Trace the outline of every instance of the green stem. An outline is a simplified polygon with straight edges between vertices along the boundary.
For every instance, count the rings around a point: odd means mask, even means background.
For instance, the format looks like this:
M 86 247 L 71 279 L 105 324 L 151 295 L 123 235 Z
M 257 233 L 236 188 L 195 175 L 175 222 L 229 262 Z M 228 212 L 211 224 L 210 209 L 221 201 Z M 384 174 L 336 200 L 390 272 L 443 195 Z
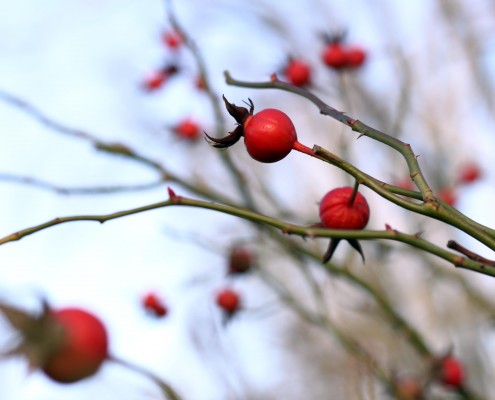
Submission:
M 234 206 L 186 198 L 174 195 L 169 200 L 109 214 L 99 215 L 82 215 L 57 218 L 35 226 L 18 231 L 0 239 L 0 245 L 5 243 L 19 240 L 27 236 L 53 226 L 76 221 L 96 221 L 102 223 L 107 221 L 156 209 L 172 206 L 186 206 L 212 210 L 227 214 L 260 224 L 274 227 L 286 234 L 315 238 L 317 237 L 367 240 L 384 239 L 402 242 L 423 250 L 439 257 L 451 263 L 457 267 L 474 271 L 495 277 L 495 267 L 452 253 L 434 244 L 423 239 L 418 235 L 407 234 L 388 228 L 384 231 L 358 230 L 340 230 L 294 225 L 247 209 Z

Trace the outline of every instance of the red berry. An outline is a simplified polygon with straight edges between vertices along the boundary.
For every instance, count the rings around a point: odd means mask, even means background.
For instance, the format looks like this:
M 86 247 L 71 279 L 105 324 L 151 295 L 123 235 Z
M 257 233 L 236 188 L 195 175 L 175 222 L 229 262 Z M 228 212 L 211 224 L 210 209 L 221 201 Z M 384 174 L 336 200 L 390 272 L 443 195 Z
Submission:
M 270 163 L 278 161 L 286 157 L 292 149 L 294 144 L 297 140 L 297 134 L 294 126 L 290 118 L 283 112 L 277 109 L 265 109 L 253 115 L 248 116 L 244 124 L 244 141 L 247 151 L 252 158 L 261 162 Z
M 351 47 L 345 50 L 346 62 L 346 66 L 350 68 L 355 68 L 359 67 L 363 64 L 366 59 L 366 54 L 364 50 L 358 47 Z
M 343 187 L 334 189 L 326 194 L 321 201 L 320 206 L 320 215 L 321 221 L 324 227 L 334 229 L 363 229 L 367 224 L 369 219 L 370 211 L 367 201 L 358 191 L 351 205 L 350 203 L 353 192 L 353 187 Z
M 49 312 L 49 317 L 53 322 L 59 326 L 63 334 L 61 343 L 55 343 L 56 347 L 43 364 L 42 367 L 43 372 L 52 379 L 58 382 L 67 383 L 75 382 L 95 374 L 108 356 L 108 338 L 106 329 L 102 322 L 94 315 L 84 310 L 76 308 L 65 308 Z
M 398 396 L 401 400 L 418 400 L 422 398 L 423 390 L 421 383 L 417 379 L 411 378 L 404 378 L 395 382 L 395 389 Z
M 394 182 L 394 185 L 403 189 L 410 190 L 414 190 L 414 188 L 413 181 L 409 178 L 403 178 Z
M 287 65 L 284 72 L 286 76 L 291 83 L 296 86 L 304 86 L 310 84 L 311 73 L 311 69 L 309 65 L 305 62 L 301 60 L 291 59 Z
M 230 275 L 235 275 L 242 274 L 248 272 L 251 268 L 253 260 L 253 256 L 251 252 L 245 248 L 238 246 L 232 248 L 229 256 L 228 273 Z
M 206 84 L 204 78 L 200 75 L 196 77 L 195 84 L 196 88 L 200 90 L 205 90 L 206 88 Z
M 461 183 L 472 183 L 480 179 L 480 178 L 482 174 L 481 170 L 478 164 L 473 162 L 463 165 L 459 173 L 458 180 Z
M 254 107 L 253 102 L 249 99 L 250 105 L 250 109 L 243 107 L 239 107 L 229 102 L 223 95 L 223 99 L 228 112 L 237 121 L 237 127 L 225 137 L 221 138 L 216 138 L 209 136 L 205 131 L 205 135 L 209 142 L 216 148 L 225 149 L 230 147 L 236 143 L 244 136 L 244 142 L 249 155 L 254 159 L 261 162 L 270 163 L 278 161 L 287 156 L 293 149 L 311 156 L 317 157 L 313 151 L 308 147 L 298 142 L 295 128 L 290 118 L 284 113 L 277 109 L 265 109 L 253 115 Z
M 174 127 L 174 132 L 181 138 L 192 141 L 197 140 L 201 136 L 201 132 L 198 124 L 193 120 L 189 118 L 183 120 Z
M 153 91 L 158 89 L 163 86 L 163 85 L 166 81 L 168 77 L 168 75 L 163 71 L 156 71 L 146 77 L 143 83 L 143 88 L 148 91 Z
M 234 290 L 226 288 L 221 291 L 217 294 L 216 301 L 217 305 L 224 310 L 227 315 L 231 316 L 239 310 L 240 306 L 240 298 L 238 294 Z
M 156 293 L 150 292 L 145 295 L 142 300 L 142 304 L 146 311 L 152 315 L 156 317 L 164 317 L 168 312 L 168 311 L 162 300 Z
M 440 368 L 440 380 L 444 385 L 456 388 L 462 387 L 465 378 L 464 369 L 460 361 L 452 356 L 447 356 L 441 361 Z
M 332 42 L 327 45 L 323 51 L 322 55 L 322 59 L 325 64 L 330 67 L 336 69 L 340 69 L 344 68 L 347 64 L 347 54 L 339 42 Z
M 444 202 L 451 206 L 455 206 L 455 204 L 457 201 L 457 196 L 455 192 L 452 188 L 444 188 L 437 193 L 437 197 Z
M 163 43 L 171 49 L 176 49 L 180 47 L 183 43 L 183 38 L 181 34 L 179 32 L 172 30 L 173 31 L 168 31 L 164 33 L 163 32 L 162 39 Z

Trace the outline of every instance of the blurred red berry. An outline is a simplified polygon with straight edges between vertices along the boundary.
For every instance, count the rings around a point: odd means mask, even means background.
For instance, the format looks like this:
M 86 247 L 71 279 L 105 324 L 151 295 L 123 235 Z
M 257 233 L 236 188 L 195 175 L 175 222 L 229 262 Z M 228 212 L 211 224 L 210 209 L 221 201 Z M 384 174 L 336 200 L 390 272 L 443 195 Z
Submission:
M 62 334 L 62 340 L 54 346 L 53 350 L 42 365 L 43 372 L 52 379 L 58 382 L 65 383 L 75 382 L 88 377 L 96 373 L 102 364 L 108 357 L 108 338 L 106 329 L 102 322 L 94 315 L 84 310 L 76 308 L 65 308 L 51 311 L 48 316 L 54 323 L 60 327 Z
M 398 180 L 394 182 L 394 185 L 403 189 L 410 190 L 414 190 L 414 185 L 412 180 L 408 177 L 407 178 L 403 178 Z
M 251 252 L 245 248 L 240 246 L 236 246 L 231 249 L 229 256 L 228 271 L 228 275 L 236 275 L 243 274 L 250 271 L 252 266 L 253 260 L 253 256 Z
M 294 59 L 290 59 L 285 69 L 284 74 L 288 78 L 289 82 L 296 86 L 304 86 L 310 84 L 311 73 L 311 69 L 309 65 L 302 60 Z
M 239 310 L 240 306 L 240 298 L 237 292 L 231 289 L 227 288 L 217 293 L 216 300 L 217 305 L 223 310 L 228 317 L 232 316 Z
M 445 189 L 441 189 L 437 194 L 437 197 L 444 202 L 451 206 L 455 206 L 455 205 L 457 201 L 457 196 L 453 188 L 443 188 Z
M 205 90 L 206 88 L 206 84 L 204 78 L 200 75 L 196 77 L 195 84 L 196 88 L 200 90 Z
M 168 75 L 163 71 L 157 71 L 152 73 L 145 78 L 143 82 L 143 88 L 148 91 L 153 91 L 158 89 L 162 87 L 168 78 Z
M 177 136 L 181 138 L 186 140 L 193 141 L 198 140 L 201 135 L 201 131 L 199 126 L 192 118 L 187 118 L 178 123 L 173 129 Z
M 142 304 L 146 311 L 151 315 L 158 317 L 163 317 L 168 314 L 168 310 L 164 304 L 163 300 L 154 292 L 149 292 L 143 296 L 142 300 Z
M 346 62 L 346 66 L 350 68 L 357 68 L 361 66 L 364 62 L 366 59 L 366 53 L 362 48 L 355 46 L 346 49 L 345 52 Z
M 142 86 L 147 91 L 154 91 L 162 87 L 168 80 L 171 77 L 179 72 L 179 68 L 175 65 L 167 65 L 161 69 L 154 72 L 148 75 L 144 80 Z
M 322 59 L 325 64 L 330 67 L 334 69 L 341 69 L 345 67 L 347 63 L 347 54 L 342 46 L 340 42 L 331 42 L 326 45 L 323 51 L 322 55 Z
M 398 398 L 402 400 L 418 400 L 422 398 L 423 390 L 421 383 L 417 379 L 411 378 L 404 378 L 396 381 L 395 384 L 395 388 Z
M 472 162 L 471 163 L 467 163 L 462 166 L 459 172 L 458 181 L 461 183 L 472 183 L 480 179 L 480 178 L 482 174 L 480 166 L 476 163 Z
M 171 49 L 177 49 L 182 45 L 184 41 L 182 35 L 178 32 L 174 30 L 170 30 L 172 31 L 167 31 L 163 33 L 162 38 L 163 43 L 168 47 Z
M 459 388 L 463 385 L 465 377 L 464 368 L 459 360 L 452 356 L 447 356 L 441 360 L 440 369 L 440 380 L 444 385 L 455 388 Z

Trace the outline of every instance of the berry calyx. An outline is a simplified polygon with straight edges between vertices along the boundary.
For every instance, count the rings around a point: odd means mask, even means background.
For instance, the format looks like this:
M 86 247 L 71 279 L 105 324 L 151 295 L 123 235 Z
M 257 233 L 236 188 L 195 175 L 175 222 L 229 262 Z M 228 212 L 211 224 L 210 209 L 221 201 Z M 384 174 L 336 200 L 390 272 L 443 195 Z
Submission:
M 455 388 L 459 388 L 463 385 L 465 378 L 465 374 L 464 369 L 461 363 L 458 359 L 450 355 L 445 357 L 440 361 L 439 378 L 442 384 L 449 387 Z
M 243 247 L 239 246 L 234 246 L 231 250 L 229 255 L 228 264 L 228 275 L 237 275 L 244 274 L 250 271 L 252 267 L 253 259 L 253 254 L 247 249 Z
M 149 292 L 143 296 L 142 301 L 142 305 L 146 311 L 146 312 L 155 317 L 160 318 L 166 316 L 168 312 L 168 310 L 163 301 L 157 294 L 153 292 Z
M 194 141 L 200 138 L 201 132 L 198 123 L 191 118 L 187 118 L 178 123 L 173 129 L 174 133 L 179 137 L 190 141 Z
M 241 304 L 240 297 L 237 292 L 228 288 L 226 288 L 217 293 L 216 300 L 216 304 L 224 311 L 225 315 L 229 318 L 233 317 L 236 312 L 240 309 Z
M 296 86 L 305 86 L 309 84 L 311 79 L 311 69 L 309 65 L 305 61 L 291 58 L 285 68 L 284 73 L 290 83 Z
M 266 163 L 271 163 L 279 161 L 287 156 L 293 149 L 307 154 L 316 157 L 312 150 L 298 142 L 295 128 L 290 118 L 283 112 L 277 109 L 265 109 L 253 115 L 254 105 L 249 98 L 250 108 L 248 111 L 245 107 L 239 107 L 231 103 L 223 96 L 227 110 L 239 125 L 229 135 L 223 138 L 214 138 L 205 133 L 207 139 L 211 142 L 214 147 L 223 149 L 234 145 L 240 138 L 244 136 L 244 143 L 249 154 L 255 160 Z
M 368 222 L 370 214 L 369 206 L 363 195 L 357 191 L 357 187 L 341 187 L 330 191 L 321 199 L 319 210 L 320 219 L 323 227 L 331 229 L 359 230 L 364 229 Z M 332 256 L 341 239 L 333 238 L 323 259 L 324 263 L 328 262 Z M 364 256 L 359 242 L 355 239 L 347 239 L 351 246 L 359 252 L 364 260 Z

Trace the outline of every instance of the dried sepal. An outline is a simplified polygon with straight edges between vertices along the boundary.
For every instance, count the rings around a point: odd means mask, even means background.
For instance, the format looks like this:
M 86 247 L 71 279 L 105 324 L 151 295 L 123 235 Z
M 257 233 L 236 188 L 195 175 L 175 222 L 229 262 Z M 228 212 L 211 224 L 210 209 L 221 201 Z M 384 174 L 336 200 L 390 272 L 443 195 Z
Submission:
M 233 130 L 235 131 L 229 132 L 228 136 L 221 138 L 214 138 L 209 135 L 205 131 L 204 133 L 207 139 L 212 145 L 213 147 L 223 149 L 227 148 L 233 145 L 238 142 L 243 135 L 244 128 L 240 125 Z
M 61 326 L 54 322 L 50 316 L 50 310 L 48 305 L 44 300 L 42 312 L 38 315 L 34 315 L 11 305 L 0 303 L 0 311 L 18 335 L 18 339 L 16 345 L 5 351 L 0 356 L 4 357 L 17 356 L 22 356 L 27 359 L 30 369 L 36 369 L 41 367 L 45 364 L 49 357 L 57 351 L 63 340 L 64 332 Z
M 340 238 L 332 238 L 330 241 L 329 245 L 322 259 L 322 263 L 325 264 L 331 259 L 337 247 L 341 240 Z M 349 244 L 361 255 L 364 264 L 365 258 L 364 253 L 360 244 L 358 240 L 356 239 L 346 239 Z
M 229 102 L 224 96 L 222 96 L 226 108 L 228 112 L 236 121 L 238 125 L 236 128 L 225 137 L 221 138 L 215 138 L 209 135 L 205 131 L 204 133 L 207 140 L 213 147 L 223 149 L 227 148 L 233 145 L 238 142 L 240 138 L 244 135 L 244 124 L 249 117 L 253 114 L 254 110 L 254 105 L 251 99 L 248 99 L 250 108 L 241 107 Z
M 252 115 L 254 111 L 254 105 L 251 99 L 248 99 L 250 107 L 250 109 L 243 107 L 236 106 L 235 104 L 228 101 L 224 95 L 222 97 L 224 101 L 227 110 L 231 116 L 235 119 L 237 123 L 242 125 L 250 115 Z
M 332 257 L 341 239 L 337 238 L 332 238 L 330 241 L 329 245 L 323 257 L 322 262 L 324 264 L 326 264 Z

